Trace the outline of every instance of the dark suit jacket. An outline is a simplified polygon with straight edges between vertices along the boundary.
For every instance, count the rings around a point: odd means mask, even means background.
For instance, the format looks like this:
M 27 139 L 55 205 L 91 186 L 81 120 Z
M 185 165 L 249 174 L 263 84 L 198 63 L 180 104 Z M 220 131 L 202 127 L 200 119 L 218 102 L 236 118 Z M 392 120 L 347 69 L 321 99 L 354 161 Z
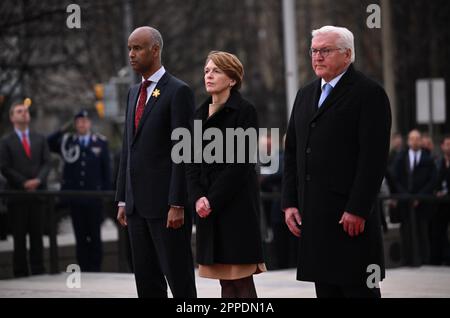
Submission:
M 124 131 L 122 153 L 117 182 L 116 200 L 126 202 L 126 211 L 129 215 L 136 209 L 141 216 L 148 218 L 161 218 L 166 216 L 170 205 L 185 206 L 186 200 L 186 186 L 184 164 L 174 164 L 171 159 L 171 152 L 172 146 L 175 142 L 171 140 L 171 134 L 174 129 L 181 127 L 188 128 L 189 122 L 194 110 L 194 96 L 188 85 L 166 72 L 155 87 L 160 91 L 159 97 L 151 96 L 146 106 L 136 132 L 134 128 L 135 110 L 140 88 L 140 84 L 135 85 L 129 90 L 127 102 L 126 119 Z
M 320 95 L 320 78 L 300 90 L 297 95 L 289 124 L 286 141 L 283 183 L 282 208 L 295 207 L 299 208 L 302 218 L 302 232 L 300 240 L 300 251 L 298 279 L 318 282 L 338 284 L 364 284 L 367 276 L 366 269 L 369 264 L 379 264 L 381 271 L 381 279 L 385 276 L 379 213 L 373 213 L 373 208 L 386 168 L 389 146 L 391 119 L 389 102 L 383 88 L 357 71 L 351 65 L 319 109 L 316 108 Z M 366 221 L 363 234 L 355 238 L 350 237 L 339 223 L 344 211 L 363 217 Z
M 0 143 L 0 168 L 2 173 L 7 180 L 9 189 L 20 190 L 24 190 L 24 182 L 30 179 L 39 178 L 41 182 L 39 189 L 46 189 L 46 181 L 51 167 L 50 162 L 50 154 L 46 138 L 38 134 L 30 131 L 29 136 L 32 158 L 28 158 L 20 140 L 20 139 L 14 131 L 3 137 Z
M 411 174 L 408 150 L 405 150 L 398 156 L 394 162 L 393 170 L 392 172 L 395 183 L 396 193 L 425 194 L 432 194 L 436 187 L 437 171 L 434 161 L 428 151 L 422 151 L 420 160 L 416 167 Z
M 234 163 L 206 163 L 203 158 L 202 163 L 192 163 L 187 165 L 188 194 L 192 204 L 204 196 L 209 200 L 212 211 L 208 218 L 198 218 L 197 225 L 197 259 L 200 264 L 209 264 L 218 263 L 233 264 L 258 263 L 263 262 L 261 236 L 259 226 L 259 188 L 254 163 L 249 162 L 248 157 L 249 153 L 255 154 L 257 144 L 257 140 L 247 148 L 245 163 L 237 163 L 236 151 L 227 153 L 225 149 L 227 144 L 226 137 L 226 128 L 234 129 L 240 127 L 244 130 L 251 128 L 258 129 L 256 109 L 237 92 L 233 90 L 224 107 L 208 119 L 208 112 L 211 98 L 204 102 L 195 113 L 194 120 L 201 120 L 203 131 L 212 128 L 220 130 L 224 137 L 223 141 L 222 162 L 226 162 L 226 158 L 234 157 Z M 208 141 L 203 143 L 202 151 L 209 142 Z M 192 127 L 190 135 L 194 135 Z

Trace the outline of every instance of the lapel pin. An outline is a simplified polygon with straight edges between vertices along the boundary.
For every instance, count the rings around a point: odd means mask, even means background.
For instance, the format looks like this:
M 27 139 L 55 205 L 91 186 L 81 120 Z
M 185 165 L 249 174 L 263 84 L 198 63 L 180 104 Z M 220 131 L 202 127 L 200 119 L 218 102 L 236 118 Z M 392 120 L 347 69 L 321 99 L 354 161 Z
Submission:
M 152 94 L 153 97 L 157 98 L 160 94 L 160 90 L 159 89 L 155 89 Z

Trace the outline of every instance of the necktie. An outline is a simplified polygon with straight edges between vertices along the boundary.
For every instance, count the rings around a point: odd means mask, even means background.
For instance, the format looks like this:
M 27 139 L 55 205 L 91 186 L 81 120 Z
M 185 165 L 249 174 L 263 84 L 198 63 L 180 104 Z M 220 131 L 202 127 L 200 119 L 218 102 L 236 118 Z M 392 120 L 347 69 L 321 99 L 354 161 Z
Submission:
M 415 170 L 415 169 L 417 165 L 417 160 L 418 154 L 416 151 L 414 154 L 413 165 L 413 169 L 411 170 Z
M 23 132 L 22 135 L 22 144 L 24 149 L 27 156 L 27 157 L 31 159 L 31 151 L 30 147 L 26 133 Z
M 146 80 L 141 84 L 140 93 L 140 94 L 137 107 L 135 113 L 135 131 L 136 133 L 141 118 L 143 114 L 147 98 L 147 88 L 151 85 L 151 81 Z
M 322 92 L 319 100 L 318 107 L 320 108 L 322 104 L 327 97 L 331 91 L 333 87 L 329 84 L 327 83 L 323 85 Z

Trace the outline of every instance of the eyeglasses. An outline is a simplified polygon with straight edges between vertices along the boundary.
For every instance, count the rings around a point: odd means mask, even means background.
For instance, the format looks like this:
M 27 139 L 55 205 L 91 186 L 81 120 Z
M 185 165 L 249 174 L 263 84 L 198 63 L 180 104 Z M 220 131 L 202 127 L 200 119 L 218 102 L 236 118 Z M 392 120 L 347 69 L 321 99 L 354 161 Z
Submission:
M 317 56 L 317 54 L 319 54 L 324 58 L 326 58 L 331 52 L 340 50 L 338 51 L 344 50 L 340 48 L 326 48 L 320 49 L 310 48 L 309 53 L 310 56 Z

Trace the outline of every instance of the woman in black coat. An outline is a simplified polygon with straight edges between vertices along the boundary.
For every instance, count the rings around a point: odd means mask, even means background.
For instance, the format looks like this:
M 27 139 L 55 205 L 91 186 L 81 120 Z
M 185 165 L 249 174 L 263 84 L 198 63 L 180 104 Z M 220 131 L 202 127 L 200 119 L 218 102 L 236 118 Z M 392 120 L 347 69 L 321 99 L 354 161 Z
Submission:
M 192 126 L 191 136 L 195 135 L 194 130 L 199 128 L 201 123 L 201 137 L 211 133 L 214 137 L 203 141 L 201 147 L 194 148 L 194 159 L 201 152 L 201 162 L 188 164 L 186 168 L 189 199 L 195 206 L 198 217 L 196 231 L 197 260 L 199 264 L 199 276 L 208 278 L 219 279 L 222 289 L 222 297 L 257 297 L 252 275 L 266 270 L 263 262 L 261 237 L 259 223 L 259 193 L 255 163 L 257 143 L 257 115 L 254 107 L 238 93 L 242 80 L 244 71 L 241 62 L 231 53 L 213 51 L 207 57 L 204 71 L 205 89 L 211 96 L 197 109 Z M 241 128 L 247 133 L 247 137 L 230 135 L 231 129 L 236 132 L 235 128 Z M 233 139 L 235 147 L 229 148 Z

